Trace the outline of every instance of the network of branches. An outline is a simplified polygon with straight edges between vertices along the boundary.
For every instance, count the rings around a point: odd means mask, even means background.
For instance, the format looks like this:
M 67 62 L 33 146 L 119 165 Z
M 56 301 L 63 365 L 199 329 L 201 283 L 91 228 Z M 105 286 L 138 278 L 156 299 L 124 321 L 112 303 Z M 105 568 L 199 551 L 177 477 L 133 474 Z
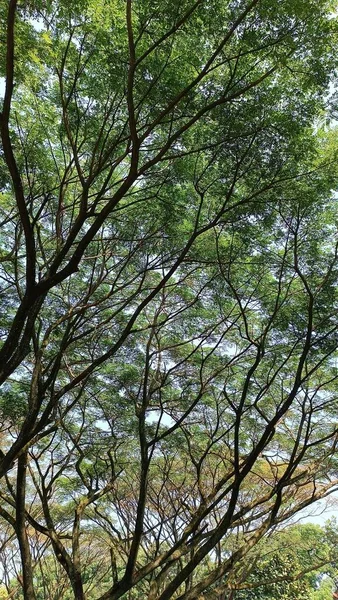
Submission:
M 0 0 L 0 23 L 2 92 L 0 186 L 0 478 L 0 597 L 16 600 L 171 600 L 266 598 L 285 599 L 284 582 L 294 600 L 305 597 L 311 571 L 333 569 L 334 526 L 328 534 L 316 528 L 293 531 L 294 545 L 279 556 L 279 544 L 286 545 L 281 529 L 299 512 L 338 489 L 337 433 L 338 256 L 337 235 L 337 139 L 334 116 L 337 35 L 336 8 L 329 0 Z

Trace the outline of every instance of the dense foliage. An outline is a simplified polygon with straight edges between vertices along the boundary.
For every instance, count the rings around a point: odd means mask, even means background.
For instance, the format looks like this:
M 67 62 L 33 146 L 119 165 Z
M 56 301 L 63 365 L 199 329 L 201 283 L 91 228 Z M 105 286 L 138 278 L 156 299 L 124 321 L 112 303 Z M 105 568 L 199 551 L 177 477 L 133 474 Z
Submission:
M 7 41 L 0 68 L 6 82 L 1 116 L 0 213 L 0 301 L 1 527 L 4 583 L 8 596 L 28 600 L 147 598 L 151 600 L 224 598 L 256 577 L 245 568 L 252 551 L 265 570 L 259 551 L 269 535 L 298 511 L 337 489 L 337 414 L 338 268 L 336 184 L 337 145 L 334 126 L 329 126 L 336 99 L 327 92 L 335 77 L 337 32 L 334 4 L 325 0 L 232 0 L 137 0 L 33 0 L 20 4 L 11 0 L 1 3 L 1 39 Z M 288 555 L 266 566 L 267 572 L 287 570 Z

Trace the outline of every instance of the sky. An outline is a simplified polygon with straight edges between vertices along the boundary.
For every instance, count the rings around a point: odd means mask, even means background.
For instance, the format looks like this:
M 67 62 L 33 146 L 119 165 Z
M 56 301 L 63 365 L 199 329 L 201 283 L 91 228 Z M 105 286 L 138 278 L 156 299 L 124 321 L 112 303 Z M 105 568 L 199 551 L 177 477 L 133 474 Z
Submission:
M 326 499 L 315 503 L 303 511 L 297 514 L 294 520 L 297 522 L 306 523 L 316 523 L 314 524 L 322 525 L 331 518 L 336 517 L 338 521 L 338 497 L 337 493 L 333 494 Z

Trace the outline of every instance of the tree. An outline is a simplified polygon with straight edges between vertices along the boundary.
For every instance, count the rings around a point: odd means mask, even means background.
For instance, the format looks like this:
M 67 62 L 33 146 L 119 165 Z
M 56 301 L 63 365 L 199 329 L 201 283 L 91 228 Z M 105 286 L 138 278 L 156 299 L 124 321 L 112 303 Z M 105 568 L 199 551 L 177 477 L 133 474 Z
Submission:
M 257 544 L 251 555 L 247 557 L 247 563 L 240 574 L 234 597 L 238 600 L 245 598 L 256 600 L 270 599 L 297 600 L 315 598 L 324 592 L 323 599 L 332 600 L 332 579 L 328 576 L 334 573 L 333 564 L 335 560 L 335 544 L 328 534 L 328 527 L 321 527 L 311 524 L 303 524 L 290 526 L 280 531 L 274 532 L 262 543 Z M 240 578 L 245 581 L 240 583 Z
M 91 530 L 110 556 L 92 576 L 99 600 L 124 596 L 156 599 L 209 597 L 220 580 L 229 582 L 250 549 L 272 528 L 337 487 L 336 445 L 337 249 L 335 238 L 336 204 L 331 192 L 336 182 L 336 148 L 333 134 L 321 131 L 320 120 L 327 115 L 326 88 L 335 66 L 335 23 L 330 2 L 207 2 L 87 1 L 28 2 L 22 7 L 12 0 L 1 7 L 7 52 L 2 66 L 6 81 L 1 122 L 3 161 L 0 173 L 2 345 L 0 354 L 2 392 L 1 517 L 17 540 L 21 561 L 20 579 L 25 600 L 36 600 L 42 593 L 34 575 L 42 557 L 61 568 L 76 599 L 88 598 L 88 570 L 97 551 Z M 228 542 L 240 531 L 243 544 L 229 552 Z

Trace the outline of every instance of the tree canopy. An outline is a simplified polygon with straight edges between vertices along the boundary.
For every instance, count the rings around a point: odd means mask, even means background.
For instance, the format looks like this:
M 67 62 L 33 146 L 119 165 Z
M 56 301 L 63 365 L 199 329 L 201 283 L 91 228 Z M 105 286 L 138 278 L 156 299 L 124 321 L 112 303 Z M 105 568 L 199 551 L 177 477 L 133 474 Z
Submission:
M 0 301 L 1 547 L 4 569 L 2 577 L 8 597 L 30 599 L 116 600 L 121 597 L 154 600 L 223 599 L 255 576 L 244 567 L 268 536 L 300 510 L 337 489 L 337 343 L 338 339 L 337 142 L 334 122 L 337 27 L 334 3 L 321 0 L 195 0 L 42 0 L 1 2 L 1 41 L 0 73 L 5 81 L 1 116 L 0 211 Z

